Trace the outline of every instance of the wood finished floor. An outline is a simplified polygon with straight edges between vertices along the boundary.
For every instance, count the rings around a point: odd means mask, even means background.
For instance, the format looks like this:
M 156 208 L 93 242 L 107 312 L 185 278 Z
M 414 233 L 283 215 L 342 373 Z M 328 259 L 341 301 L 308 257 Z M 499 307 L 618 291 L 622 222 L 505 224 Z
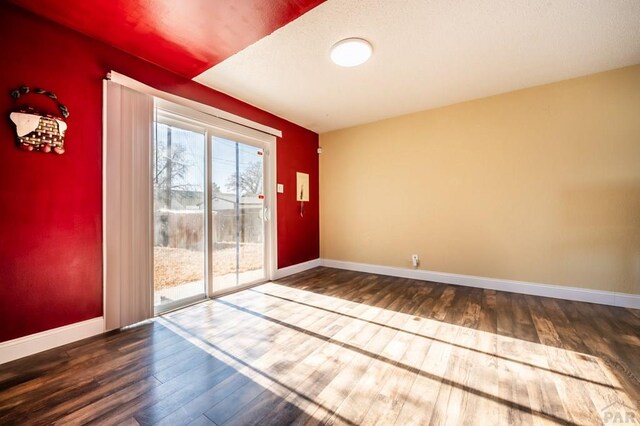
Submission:
M 322 268 L 310 271 L 180 310 L 140 326 L 92 338 L 0 366 L 0 424 L 128 424 L 201 425 L 366 424 L 395 425 L 416 424 L 613 424 L 616 419 L 640 421 L 640 311 Z

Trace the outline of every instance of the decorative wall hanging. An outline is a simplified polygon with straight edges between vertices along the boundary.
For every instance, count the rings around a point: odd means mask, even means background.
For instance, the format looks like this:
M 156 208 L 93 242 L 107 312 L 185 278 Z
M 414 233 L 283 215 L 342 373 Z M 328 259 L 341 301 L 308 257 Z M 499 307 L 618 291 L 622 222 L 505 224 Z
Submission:
M 26 106 L 21 106 L 14 109 L 10 114 L 11 121 L 15 124 L 19 147 L 24 150 L 29 151 L 40 151 L 45 153 L 54 152 L 62 155 L 65 151 L 64 144 L 65 134 L 67 127 L 65 120 L 69 115 L 67 107 L 60 103 L 54 93 L 38 88 L 29 89 L 31 88 L 24 86 L 11 92 L 11 96 L 16 100 L 21 96 L 30 93 L 45 95 L 55 102 L 63 117 L 57 117 L 42 113 L 32 107 Z

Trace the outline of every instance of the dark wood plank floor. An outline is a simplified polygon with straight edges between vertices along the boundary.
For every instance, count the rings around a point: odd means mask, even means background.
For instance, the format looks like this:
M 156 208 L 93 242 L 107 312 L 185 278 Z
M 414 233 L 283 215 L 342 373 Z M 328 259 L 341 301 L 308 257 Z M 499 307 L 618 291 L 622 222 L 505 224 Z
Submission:
M 127 330 L 106 334 L 0 366 L 0 424 L 203 424 L 230 425 L 271 424 L 421 424 L 613 424 L 616 419 L 640 421 L 640 311 L 432 283 L 323 268 L 316 269 L 181 310 Z

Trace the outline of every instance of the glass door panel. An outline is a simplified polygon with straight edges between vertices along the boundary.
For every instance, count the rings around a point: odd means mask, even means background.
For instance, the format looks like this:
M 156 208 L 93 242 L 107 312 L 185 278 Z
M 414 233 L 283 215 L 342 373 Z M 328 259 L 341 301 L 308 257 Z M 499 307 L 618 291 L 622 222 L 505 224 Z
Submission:
M 212 184 L 212 234 L 213 290 L 216 292 L 265 279 L 264 220 L 263 208 L 264 204 L 264 151 L 259 148 L 213 135 L 211 152 Z
M 212 279 L 214 292 L 237 286 L 237 234 L 238 229 L 236 217 L 236 207 L 238 194 L 233 179 L 236 173 L 236 143 L 222 138 L 212 137 L 211 161 L 212 173 L 212 241 L 213 274 Z
M 264 247 L 264 193 L 263 189 L 264 177 L 263 162 L 264 154 L 263 150 L 250 145 L 238 144 L 238 159 L 240 174 L 239 189 L 241 194 L 238 221 L 239 232 L 238 285 L 248 284 L 265 278 L 264 262 L 265 258 Z
M 182 128 L 178 125 L 164 123 L 159 120 L 156 124 L 153 154 L 154 238 L 154 305 L 157 313 L 206 297 L 205 275 L 206 244 L 205 229 L 205 133 Z

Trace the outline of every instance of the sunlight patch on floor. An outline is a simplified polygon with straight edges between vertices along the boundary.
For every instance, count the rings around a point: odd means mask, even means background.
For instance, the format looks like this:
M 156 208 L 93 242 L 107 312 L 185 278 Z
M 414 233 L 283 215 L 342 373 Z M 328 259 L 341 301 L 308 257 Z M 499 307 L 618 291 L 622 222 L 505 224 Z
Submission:
M 605 416 L 627 415 L 630 407 L 637 412 L 638 407 L 629 398 L 613 374 L 600 358 L 562 348 L 559 341 L 541 344 L 381 308 L 273 283 L 268 284 L 213 300 L 185 313 L 178 311 L 157 319 L 157 321 L 205 351 L 229 364 L 258 384 L 295 405 L 312 419 L 342 423 L 412 424 L 432 421 L 436 424 L 464 422 L 480 423 L 484 420 L 513 421 L 531 418 L 537 425 L 576 421 L 585 424 Z M 181 327 L 181 322 L 205 314 L 207 319 L 202 328 Z M 569 396 L 583 400 L 581 407 L 557 405 Z M 244 319 L 233 324 L 224 321 L 226 312 Z M 466 418 L 470 412 L 481 413 L 479 418 Z M 451 411 L 451 405 L 473 409 Z M 414 419 L 415 412 L 422 413 L 420 419 Z M 545 327 L 540 321 L 535 327 Z

